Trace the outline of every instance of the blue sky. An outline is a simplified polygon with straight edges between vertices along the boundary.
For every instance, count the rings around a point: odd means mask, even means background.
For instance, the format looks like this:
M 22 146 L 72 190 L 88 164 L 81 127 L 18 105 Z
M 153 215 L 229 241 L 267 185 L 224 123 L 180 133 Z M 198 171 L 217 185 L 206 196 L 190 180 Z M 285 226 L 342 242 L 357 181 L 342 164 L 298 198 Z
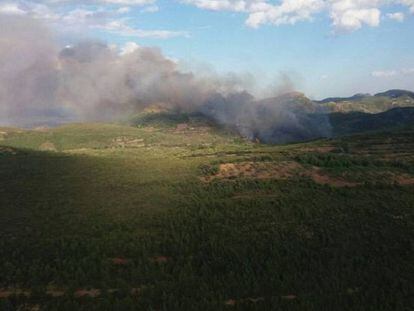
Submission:
M 133 42 L 142 46 L 156 46 L 161 48 L 164 54 L 185 64 L 186 68 L 209 66 L 219 73 L 232 72 L 253 74 L 259 87 L 276 84 L 281 73 L 289 75 L 298 89 L 313 98 L 350 95 L 360 92 L 376 92 L 392 88 L 414 89 L 414 0 L 282 0 L 278 1 L 254 0 L 114 0 L 68 1 L 64 0 L 17 1 L 0 1 L 0 14 L 30 15 L 51 25 L 64 46 L 80 38 L 97 38 L 110 44 L 115 44 L 120 48 Z

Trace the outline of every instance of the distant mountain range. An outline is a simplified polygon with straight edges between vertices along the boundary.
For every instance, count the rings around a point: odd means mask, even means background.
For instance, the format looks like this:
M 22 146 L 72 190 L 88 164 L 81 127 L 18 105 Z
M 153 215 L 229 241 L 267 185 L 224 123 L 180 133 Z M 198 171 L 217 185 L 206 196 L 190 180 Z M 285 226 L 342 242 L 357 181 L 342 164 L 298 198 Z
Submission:
M 414 107 L 414 92 L 403 90 L 395 89 L 373 95 L 367 94 L 357 94 L 350 97 L 340 97 L 328 98 L 318 101 L 313 101 L 316 103 L 325 108 L 330 112 L 354 112 L 356 111 L 368 113 L 379 113 L 398 107 Z
M 397 98 L 405 96 L 409 97 L 414 98 L 414 92 L 409 91 L 405 90 L 393 89 L 394 90 L 389 90 L 385 92 L 375 94 L 374 96 L 380 96 L 392 98 Z
M 191 112 L 186 112 L 171 110 L 165 107 L 152 107 L 132 117 L 128 123 L 138 126 L 152 126 L 164 128 L 195 127 L 203 126 L 224 128 L 251 140 L 269 143 L 283 143 L 305 141 L 325 137 L 332 137 L 367 132 L 400 129 L 414 126 L 414 92 L 399 90 L 390 90 L 376 95 L 359 94 L 346 98 L 331 98 L 320 101 L 312 101 L 302 93 L 296 92 L 291 92 L 256 101 L 249 93 L 239 93 L 228 96 L 217 94 L 196 110 Z
M 414 92 L 409 91 L 407 90 L 393 89 L 391 90 L 390 90 L 372 95 L 368 93 L 359 93 L 349 97 L 331 97 L 320 100 L 315 100 L 315 102 L 320 103 L 325 103 L 334 102 L 336 103 L 350 101 L 358 101 L 366 98 L 373 97 L 387 97 L 391 99 L 393 99 L 401 97 L 409 97 L 414 99 Z

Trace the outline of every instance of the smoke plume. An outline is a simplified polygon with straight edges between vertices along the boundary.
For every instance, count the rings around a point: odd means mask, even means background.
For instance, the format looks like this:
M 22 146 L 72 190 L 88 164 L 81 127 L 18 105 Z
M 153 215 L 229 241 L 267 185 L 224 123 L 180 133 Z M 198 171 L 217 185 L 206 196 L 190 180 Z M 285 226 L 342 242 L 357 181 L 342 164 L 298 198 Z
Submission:
M 329 123 L 314 103 L 295 93 L 291 93 L 265 100 L 259 101 L 246 91 L 248 82 L 244 77 L 235 75 L 222 76 L 214 74 L 197 74 L 182 71 L 175 62 L 167 58 L 156 48 L 132 46 L 122 51 L 98 41 L 89 40 L 61 48 L 49 30 L 38 21 L 25 17 L 0 16 L 0 124 L 31 126 L 39 124 L 55 124 L 74 121 L 83 121 L 114 120 L 139 111 L 152 104 L 162 104 L 171 109 L 186 112 L 200 112 L 220 124 L 235 129 L 244 136 L 252 139 L 257 138 L 267 142 L 282 142 L 309 139 L 329 135 Z M 283 89 L 276 92 L 283 95 Z M 289 92 L 293 87 L 289 84 Z

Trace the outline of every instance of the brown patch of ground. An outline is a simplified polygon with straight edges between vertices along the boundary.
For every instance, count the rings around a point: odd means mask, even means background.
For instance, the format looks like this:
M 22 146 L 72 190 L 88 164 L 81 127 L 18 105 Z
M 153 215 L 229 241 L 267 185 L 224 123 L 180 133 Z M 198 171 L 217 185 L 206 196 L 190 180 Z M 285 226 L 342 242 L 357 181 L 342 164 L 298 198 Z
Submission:
M 24 296 L 28 298 L 32 295 L 32 291 L 23 289 L 13 288 L 2 288 L 0 291 L 0 299 L 7 299 L 14 296 Z M 78 289 L 72 294 L 76 298 L 80 298 L 85 297 L 96 298 L 102 295 L 103 291 L 100 289 Z M 58 289 L 53 287 L 49 287 L 46 291 L 46 295 L 54 298 L 58 298 L 70 293 L 69 291 L 62 289 Z M 141 292 L 141 288 L 133 288 L 129 291 L 130 295 L 135 296 L 139 295 Z M 112 294 L 116 293 L 120 291 L 120 289 L 108 289 L 106 293 Z
M 47 132 L 49 129 L 49 127 L 47 126 L 40 126 L 33 129 L 35 131 L 43 132 Z
M 0 155 L 3 154 L 7 154 L 16 155 L 17 153 L 18 152 L 14 149 L 10 147 L 6 147 L 0 146 Z
M 307 176 L 311 178 L 315 183 L 323 185 L 330 185 L 334 187 L 354 187 L 360 185 L 360 183 L 352 182 L 348 181 L 345 179 L 340 177 L 336 177 L 330 176 L 325 173 L 322 172 L 320 168 L 315 167 L 309 170 L 308 170 L 303 173 L 303 176 Z
M 292 161 L 277 162 L 279 163 L 271 162 L 250 162 L 230 163 L 220 164 L 218 173 L 214 175 L 210 176 L 205 176 L 203 181 L 210 181 L 216 179 L 229 179 L 242 177 L 260 179 L 287 179 L 293 176 L 296 170 L 300 169 L 302 167 L 299 163 Z
M 97 289 L 91 289 L 87 290 L 83 289 L 78 289 L 80 290 L 75 291 L 74 295 L 76 298 L 87 297 L 95 298 L 101 295 L 101 290 Z
M 177 124 L 176 129 L 175 127 L 175 131 L 180 132 L 180 131 L 184 131 L 189 129 L 189 125 L 186 123 L 180 123 L 182 124 Z
M 280 162 L 245 162 L 220 164 L 218 173 L 210 176 L 202 176 L 201 181 L 209 182 L 218 179 L 254 178 L 252 179 L 269 179 L 286 180 L 295 177 L 307 177 L 312 179 L 315 183 L 325 185 L 330 185 L 334 187 L 354 187 L 359 185 L 359 183 L 349 181 L 342 177 L 334 177 L 324 173 L 319 167 L 306 168 L 294 161 L 284 161 Z M 258 195 L 271 196 L 273 195 L 264 193 L 262 194 L 248 193 L 246 194 L 238 194 L 233 198 L 246 198 Z
M 230 306 L 232 307 L 237 305 L 235 304 L 242 303 L 252 303 L 254 304 L 266 300 L 262 297 L 253 298 L 251 297 L 247 297 L 249 298 L 244 298 L 236 300 L 237 299 L 229 299 L 224 302 L 224 303 L 226 306 Z
M 114 139 L 113 139 L 110 147 L 113 148 L 138 148 L 145 147 L 144 139 L 140 138 L 122 137 L 118 137 Z
M 94 151 L 94 149 L 88 148 L 78 148 L 76 149 L 68 149 L 64 151 L 64 153 L 75 154 L 87 154 L 91 152 L 92 151 Z
M 141 292 L 141 288 L 132 288 L 130 292 L 130 293 L 132 296 L 136 296 L 140 294 Z
M 395 183 L 399 184 L 400 185 L 414 185 L 414 177 L 406 174 L 402 174 L 400 175 L 394 175 L 393 179 Z
M 39 146 L 39 150 L 44 151 L 57 151 L 57 150 L 56 146 L 51 142 L 47 141 L 43 143 Z
M 181 123 L 180 125 L 179 123 L 173 131 L 173 133 L 180 134 L 192 135 L 193 134 L 203 134 L 207 133 L 210 129 L 209 127 L 203 126 L 199 126 L 193 127 L 186 123 Z
M 130 260 L 122 257 L 115 257 L 117 258 L 112 258 L 110 259 L 113 264 L 116 265 L 126 265 L 130 263 Z
M 224 303 L 225 305 L 230 306 L 235 306 L 237 302 L 235 299 L 228 299 L 230 300 L 226 300 Z
M 306 152 L 311 152 L 324 153 L 328 153 L 333 151 L 337 149 L 336 147 L 332 146 L 321 146 L 317 147 L 308 147 L 300 149 L 301 151 Z
M 30 297 L 31 293 L 29 290 L 20 289 L 16 288 L 3 288 L 1 289 L 0 290 L 0 298 L 4 298 L 2 299 L 8 298 L 14 296 L 23 296 Z
M 146 127 L 142 128 L 145 132 L 152 132 L 157 131 L 157 129 L 151 126 Z
M 302 239 L 307 240 L 311 239 L 314 237 L 314 233 L 313 230 L 309 227 L 305 225 L 299 225 L 296 229 L 295 231 L 298 236 Z
M 39 311 L 41 310 L 41 306 L 38 304 L 25 304 L 18 306 L 16 310 L 19 311 Z
M 64 296 L 65 295 L 65 291 L 63 290 L 52 288 L 48 288 L 46 291 L 46 293 L 47 295 L 55 298 Z

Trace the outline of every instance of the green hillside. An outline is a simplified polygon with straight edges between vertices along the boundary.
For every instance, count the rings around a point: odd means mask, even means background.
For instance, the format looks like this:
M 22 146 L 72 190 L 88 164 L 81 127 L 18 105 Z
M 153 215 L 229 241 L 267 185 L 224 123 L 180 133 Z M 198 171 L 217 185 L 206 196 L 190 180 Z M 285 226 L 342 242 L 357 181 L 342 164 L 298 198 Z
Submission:
M 359 112 L 339 113 L 331 113 L 329 116 L 333 130 L 333 134 L 336 136 L 341 135 L 347 135 L 357 133 L 372 131 L 383 131 L 409 127 L 414 128 L 414 108 L 407 107 L 405 108 L 396 108 L 377 114 Z
M 188 116 L 178 119 L 165 114 L 162 119 L 140 115 L 128 126 L 108 124 L 74 124 L 52 129 L 24 130 L 4 128 L 0 132 L 0 310 L 296 310 L 409 310 L 412 305 L 413 282 L 414 200 L 414 131 L 407 130 L 352 136 L 334 140 L 322 140 L 306 143 L 273 146 L 250 142 Z
M 351 101 L 329 102 L 321 104 L 322 106 L 327 108 L 330 112 L 355 112 L 355 111 L 367 113 L 378 113 L 383 112 L 390 109 L 398 107 L 414 107 L 414 99 L 410 97 L 406 96 L 401 97 L 397 98 L 392 98 L 381 96 L 371 96 L 369 97 L 364 97 L 360 99 Z
M 406 90 L 390 90 L 373 95 L 367 94 L 359 94 L 349 97 L 342 97 L 328 98 L 318 101 L 314 101 L 322 107 L 325 107 L 330 112 L 340 112 L 344 113 L 351 112 L 378 113 L 384 112 L 391 109 L 401 107 L 414 107 L 414 93 Z

